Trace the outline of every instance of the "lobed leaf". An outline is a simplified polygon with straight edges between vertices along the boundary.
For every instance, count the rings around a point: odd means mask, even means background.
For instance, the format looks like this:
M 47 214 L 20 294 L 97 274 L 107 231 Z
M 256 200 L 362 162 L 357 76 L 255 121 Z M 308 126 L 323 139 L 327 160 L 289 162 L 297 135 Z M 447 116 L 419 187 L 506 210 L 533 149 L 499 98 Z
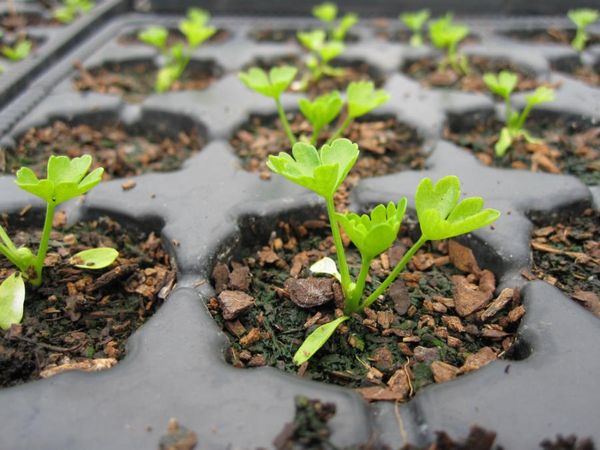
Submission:
M 352 13 L 348 13 L 341 19 L 338 25 L 332 32 L 332 39 L 339 41 L 344 41 L 345 37 L 347 33 L 352 27 L 358 23 L 359 19 L 358 15 Z
M 416 32 L 421 30 L 430 16 L 430 11 L 427 9 L 423 9 L 418 11 L 404 13 L 399 16 L 400 19 L 411 31 Z
M 349 117 L 353 119 L 366 114 L 389 100 L 390 96 L 387 92 L 381 89 L 376 90 L 373 82 L 369 81 L 359 81 L 350 83 L 347 89 L 348 113 Z
M 333 91 L 329 93 L 322 95 L 316 98 L 312 102 L 306 98 L 301 98 L 298 103 L 299 108 L 303 115 L 311 124 L 314 129 L 319 130 L 333 121 L 339 114 L 343 106 L 343 99 L 338 91 Z
M 324 44 L 326 39 L 326 35 L 325 31 L 321 30 L 313 30 L 311 31 L 303 31 L 297 33 L 297 37 L 300 43 L 306 48 L 311 51 L 318 52 Z
M 597 21 L 600 15 L 599 11 L 593 9 L 585 8 L 578 9 L 569 10 L 567 15 L 572 22 L 579 28 L 585 28 Z
M 503 70 L 498 74 L 488 73 L 484 74 L 483 79 L 488 88 L 494 93 L 506 99 L 510 96 L 516 87 L 518 82 L 518 75 L 508 70 Z
M 239 77 L 244 84 L 249 88 L 261 94 L 278 100 L 282 93 L 286 91 L 295 78 L 297 70 L 294 66 L 282 66 L 272 68 L 268 74 L 263 69 L 256 67 L 251 68 L 246 72 L 240 72 Z
M 326 2 L 315 6 L 312 10 L 312 15 L 324 22 L 329 23 L 335 20 L 337 16 L 338 10 L 336 4 L 330 2 Z
M 555 100 L 555 93 L 553 89 L 545 86 L 539 86 L 534 92 L 534 93 L 525 97 L 527 104 L 533 106 L 543 103 L 551 102 Z
M 143 42 L 147 44 L 155 47 L 161 50 L 164 50 L 166 46 L 168 37 L 168 31 L 165 27 L 159 26 L 152 26 L 140 31 L 137 35 L 138 39 Z

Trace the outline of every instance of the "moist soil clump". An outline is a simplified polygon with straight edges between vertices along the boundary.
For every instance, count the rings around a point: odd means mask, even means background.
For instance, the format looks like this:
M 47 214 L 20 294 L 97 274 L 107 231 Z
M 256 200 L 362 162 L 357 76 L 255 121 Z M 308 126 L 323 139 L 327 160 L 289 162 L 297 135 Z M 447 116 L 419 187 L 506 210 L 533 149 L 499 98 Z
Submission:
M 259 67 L 268 72 L 271 68 L 283 65 L 291 65 L 298 68 L 298 74 L 296 77 L 296 81 L 291 84 L 289 92 L 305 92 L 310 98 L 337 90 L 344 91 L 352 81 L 372 81 L 376 87 L 380 87 L 384 84 L 385 80 L 384 76 L 375 68 L 364 61 L 354 60 L 335 60 L 330 64 L 336 68 L 345 68 L 344 74 L 336 77 L 324 75 L 317 81 L 309 81 L 305 87 L 301 80 L 305 79 L 309 79 L 309 74 L 302 59 L 295 55 L 285 55 L 273 58 L 257 58 L 250 64 L 244 67 L 244 71 L 252 67 Z
M 121 96 L 131 103 L 138 103 L 143 101 L 145 97 L 154 93 L 157 74 L 159 69 L 152 63 L 147 61 L 132 63 L 109 63 L 97 68 L 87 69 L 77 63 L 78 74 L 73 83 L 76 90 L 85 92 L 90 91 Z M 203 90 L 207 88 L 215 81 L 222 76 L 223 71 L 212 61 L 192 61 L 177 81 L 171 86 L 170 91 L 196 90 Z
M 488 72 L 496 73 L 503 70 L 508 70 L 516 74 L 520 78 L 514 91 L 525 91 L 532 90 L 543 84 L 537 81 L 534 75 L 514 64 L 502 58 L 492 58 L 481 56 L 468 56 L 469 66 L 469 72 L 466 76 L 458 74 L 449 66 L 441 71 L 438 66 L 439 59 L 430 56 L 407 62 L 402 69 L 404 73 L 428 87 L 457 89 L 469 92 L 485 92 L 489 91 L 483 79 L 483 75 Z
M 575 30 L 571 30 L 559 29 L 555 27 L 552 27 L 547 29 L 529 30 L 513 30 L 502 34 L 508 37 L 519 40 L 530 42 L 547 44 L 552 43 L 570 45 L 575 36 Z M 589 33 L 589 39 L 585 45 L 588 46 L 600 44 L 600 34 Z
M 567 295 L 590 310 L 595 315 L 600 318 L 600 210 L 587 209 L 581 214 L 572 214 L 551 219 L 539 217 L 533 219 L 536 226 L 531 239 L 531 245 L 533 252 L 533 261 L 532 274 L 523 274 L 529 278 L 538 278 L 544 280 L 560 289 Z
M 417 254 L 386 295 L 361 314 L 354 314 L 342 324 L 323 348 L 307 363 L 298 368 L 292 361 L 293 355 L 307 335 L 317 327 L 342 314 L 341 287 L 331 278 L 313 278 L 309 271 L 310 265 L 325 256 L 334 257 L 335 251 L 328 224 L 323 216 L 315 220 L 280 222 L 266 245 L 243 249 L 238 257 L 228 262 L 215 265 L 212 276 L 217 297 L 208 302 L 209 311 L 231 340 L 226 359 L 236 367 L 273 366 L 309 379 L 355 388 L 369 401 L 388 400 L 405 401 L 426 385 L 446 381 L 477 369 L 498 358 L 510 354 L 518 324 L 526 309 L 520 304 L 519 290 L 507 289 L 495 296 L 496 283 L 493 272 L 480 269 L 471 251 L 455 241 L 430 243 Z M 367 293 L 387 276 L 419 234 L 415 222 L 409 219 L 400 232 L 401 239 L 388 251 L 372 263 Z M 352 274 L 356 275 L 360 266 L 359 255 L 353 247 L 347 253 Z
M 337 196 L 340 201 L 347 196 L 347 191 L 357 183 L 359 179 L 374 176 L 380 176 L 404 170 L 422 170 L 425 166 L 425 155 L 422 148 L 422 140 L 414 129 L 398 121 L 394 118 L 373 117 L 353 122 L 344 133 L 345 137 L 358 144 L 361 154 Z M 247 170 L 259 173 L 262 179 L 269 179 L 273 175 L 266 165 L 269 155 L 275 155 L 282 151 L 290 151 L 290 144 L 278 118 L 271 116 L 253 116 L 243 128 L 239 129 L 231 140 L 231 144 L 242 162 L 243 167 Z M 300 113 L 287 116 L 295 136 L 304 135 L 309 136 L 313 129 Z M 323 144 L 332 133 L 332 129 L 323 131 L 319 144 Z
M 118 39 L 118 43 L 122 45 L 149 45 L 138 39 L 138 33 L 143 30 L 140 29 L 133 32 L 122 34 Z M 180 30 L 173 28 L 168 28 L 167 46 L 170 46 L 181 43 L 186 43 L 186 39 L 184 35 Z M 214 35 L 206 41 L 203 45 L 210 44 L 216 44 L 224 42 L 228 40 L 231 34 L 226 30 L 218 28 Z
M 291 43 L 298 42 L 297 37 L 297 33 L 300 31 L 310 31 L 310 29 L 300 30 L 289 28 L 274 29 L 270 28 L 266 29 L 253 29 L 248 34 L 249 38 L 255 41 L 265 43 Z M 347 43 L 354 43 L 359 41 L 359 37 L 350 32 L 345 35 L 344 42 Z
M 504 123 L 491 118 L 477 122 L 473 127 L 466 129 L 461 126 L 448 126 L 445 131 L 445 138 L 473 152 L 482 163 L 489 166 L 529 170 L 559 174 L 568 174 L 577 176 L 580 180 L 588 185 L 596 185 L 600 183 L 600 127 L 592 128 L 583 123 L 562 117 L 550 116 L 541 116 L 527 122 L 525 127 L 533 137 L 541 139 L 541 143 L 528 143 L 523 139 L 516 140 L 504 156 L 499 158 L 495 156 L 494 147 Z
M 142 134 L 128 130 L 121 124 L 108 124 L 94 127 L 86 124 L 69 125 L 59 120 L 50 125 L 30 129 L 18 140 L 15 149 L 0 149 L 0 172 L 12 173 L 24 166 L 31 168 L 39 176 L 43 176 L 46 171 L 47 160 L 51 154 L 63 154 L 72 158 L 86 154 L 93 155 L 93 167 L 103 167 L 105 171 L 105 179 L 139 175 L 150 171 L 171 171 L 179 169 L 184 161 L 203 147 L 203 139 L 196 129 L 180 132 L 176 137 L 167 137 L 147 127 Z
M 68 370 L 101 370 L 111 367 L 125 356 L 125 345 L 129 336 L 157 311 L 175 283 L 176 269 L 159 238 L 155 234 L 124 226 L 106 217 L 70 226 L 65 225 L 64 214 L 56 216 L 45 265 L 42 285 L 38 288 L 27 287 L 24 315 L 22 323 L 0 333 L 0 386 L 7 387 L 50 376 Z M 115 248 L 121 253 L 113 266 L 97 271 L 78 269 L 68 262 L 71 257 L 81 250 L 103 246 Z M 25 245 L 35 249 L 40 238 L 41 229 L 30 226 L 23 215 L 1 217 L 2 223 L 17 245 Z M 0 279 L 4 279 L 15 270 L 5 258 L 0 258 Z

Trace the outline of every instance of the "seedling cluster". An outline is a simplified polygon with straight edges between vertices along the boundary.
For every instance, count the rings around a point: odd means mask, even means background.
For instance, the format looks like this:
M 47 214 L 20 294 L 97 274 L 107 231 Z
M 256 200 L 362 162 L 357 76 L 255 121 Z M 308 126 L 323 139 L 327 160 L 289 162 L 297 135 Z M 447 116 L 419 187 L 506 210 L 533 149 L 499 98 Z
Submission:
M 68 24 L 74 21 L 77 16 L 88 12 L 95 7 L 95 0 L 65 0 L 61 6 L 54 10 L 53 15 L 55 19 L 64 24 Z
M 589 36 L 586 29 L 592 24 L 597 21 L 600 16 L 600 12 L 597 10 L 583 8 L 581 9 L 574 9 L 569 11 L 568 14 L 569 19 L 576 25 L 576 34 L 571 44 L 573 48 L 579 52 L 581 52 L 585 49 Z
M 444 70 L 448 64 L 457 74 L 467 74 L 469 70 L 468 61 L 465 55 L 458 52 L 458 47 L 461 41 L 467 37 L 470 31 L 468 27 L 454 23 L 452 14 L 449 13 L 444 16 L 429 24 L 429 33 L 432 44 L 436 47 L 446 52 L 446 57 L 441 61 L 439 66 L 440 70 Z
M 33 45 L 31 41 L 26 38 L 19 38 L 15 44 L 11 45 L 3 45 L 0 49 L 1 54 L 6 58 L 14 62 L 20 61 L 26 58 L 30 53 Z M 2 66 L 0 66 L 0 74 L 4 70 Z M 0 38 L 2 38 L 3 34 L 0 30 Z

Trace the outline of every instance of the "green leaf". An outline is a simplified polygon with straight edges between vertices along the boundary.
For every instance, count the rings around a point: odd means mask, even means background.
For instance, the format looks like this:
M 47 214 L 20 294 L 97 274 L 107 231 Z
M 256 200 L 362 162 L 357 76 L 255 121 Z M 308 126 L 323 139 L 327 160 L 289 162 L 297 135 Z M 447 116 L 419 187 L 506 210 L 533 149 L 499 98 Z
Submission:
M 446 176 L 433 185 L 429 178 L 424 178 L 419 184 L 415 197 L 416 209 L 422 233 L 427 240 L 441 240 L 467 233 L 488 225 L 495 221 L 500 216 L 500 212 L 494 209 L 483 209 L 483 199 L 476 197 L 467 198 L 458 203 L 461 194 L 459 178 L 455 176 Z
M 61 7 L 56 9 L 53 13 L 53 17 L 60 22 L 64 24 L 68 24 L 74 21 L 76 15 L 76 11 L 71 8 L 65 7 Z
M 185 20 L 179 23 L 179 29 L 186 37 L 188 44 L 193 48 L 197 47 L 209 39 L 216 33 L 217 29 L 212 26 L 206 26 L 190 20 Z
M 199 8 L 190 8 L 187 12 L 186 16 L 188 21 L 193 22 L 200 26 L 205 25 L 210 20 L 211 16 L 209 12 L 203 9 Z
M 350 83 L 347 89 L 348 113 L 350 118 L 356 118 L 366 114 L 388 101 L 390 97 L 388 93 L 382 89 L 376 90 L 373 82 L 369 81 L 359 81 Z
M 424 26 L 426 21 L 430 18 L 430 11 L 427 9 L 423 9 L 418 11 L 404 13 L 399 16 L 400 20 L 413 32 L 420 32 Z
M 442 49 L 447 49 L 458 44 L 463 39 L 468 36 L 470 29 L 466 26 L 454 24 L 452 14 L 448 14 L 443 17 L 431 23 L 429 27 L 429 32 L 431 41 L 435 47 Z
M 155 90 L 157 93 L 161 93 L 169 91 L 172 86 L 177 80 L 179 78 L 180 74 L 179 66 L 176 64 L 162 67 L 157 73 L 157 77 L 155 81 Z
M 57 205 L 87 192 L 97 185 L 102 180 L 103 168 L 98 168 L 86 175 L 92 163 L 92 156 L 86 155 L 71 159 L 65 156 L 59 156 L 51 155 L 48 161 L 47 178 L 39 180 L 33 171 L 25 167 L 20 169 L 17 173 L 15 182 L 20 188 L 37 196 L 52 204 Z
M 306 98 L 301 98 L 298 103 L 300 110 L 304 116 L 311 124 L 314 129 L 319 130 L 333 121 L 339 114 L 343 106 L 343 99 L 338 91 L 333 91 L 318 97 L 312 102 Z
M 309 270 L 313 273 L 318 274 L 326 274 L 330 275 L 334 277 L 341 283 L 341 275 L 338 270 L 336 264 L 334 260 L 328 257 L 324 257 L 316 262 L 310 266 Z
M 278 156 L 270 155 L 267 165 L 272 171 L 302 186 L 315 192 L 325 198 L 332 198 L 335 192 L 355 163 L 359 154 L 358 146 L 347 139 L 340 138 L 335 140 L 329 145 L 323 145 L 318 153 L 314 146 L 301 142 L 296 143 L 292 148 L 293 157 L 282 151 Z
M 23 315 L 23 308 L 25 297 L 25 286 L 20 272 L 15 272 L 0 284 L 0 328 L 7 331 L 13 324 L 17 324 L 21 322 Z
M 325 64 L 329 62 L 344 52 L 345 48 L 344 44 L 339 41 L 330 41 L 320 47 L 317 51 L 320 57 Z
M 582 8 L 578 9 L 569 10 L 567 15 L 572 22 L 579 28 L 585 28 L 593 23 L 598 20 L 599 16 L 599 11 L 592 9 Z
M 503 70 L 498 75 L 491 73 L 484 74 L 483 79 L 488 88 L 495 94 L 505 99 L 507 99 L 512 93 L 516 87 L 518 82 L 518 75 L 508 70 Z
M 337 6 L 333 3 L 329 2 L 325 2 L 312 8 L 312 15 L 324 22 L 329 23 L 335 20 L 337 16 L 338 10 Z
M 553 89 L 545 86 L 539 86 L 534 92 L 534 93 L 525 97 L 527 104 L 533 106 L 543 103 L 551 102 L 555 100 L 555 93 Z
M 268 75 L 263 69 L 256 67 L 251 68 L 246 72 L 240 72 L 239 77 L 244 84 L 249 88 L 261 94 L 278 100 L 282 93 L 286 91 L 295 78 L 297 70 L 294 66 L 282 66 L 272 68 Z
M 348 31 L 359 22 L 359 18 L 357 15 L 352 13 L 348 13 L 343 17 L 338 25 L 332 32 L 332 39 L 343 42 L 345 38 Z
M 19 61 L 25 59 L 29 54 L 31 50 L 32 46 L 32 42 L 26 39 L 20 41 L 13 47 L 4 46 L 2 49 L 2 52 L 4 56 L 13 61 Z
M 76 267 L 86 269 L 102 269 L 111 265 L 119 255 L 118 251 L 112 248 L 104 247 L 95 248 L 82 251 L 71 257 L 69 262 Z
M 311 51 L 318 52 L 322 48 L 325 43 L 326 37 L 325 31 L 321 30 L 311 30 L 313 31 L 299 32 L 297 33 L 297 37 L 300 43 L 306 48 Z
M 510 130 L 505 126 L 501 131 L 499 138 L 495 145 L 495 153 L 497 157 L 501 157 L 505 155 L 506 151 L 509 149 L 512 144 L 513 140 Z
M 370 216 L 365 214 L 361 216 L 353 213 L 336 214 L 338 221 L 348 236 L 357 248 L 365 260 L 370 260 L 382 253 L 390 247 L 396 239 L 406 210 L 407 202 L 406 198 L 402 198 L 396 206 L 392 201 L 386 206 L 382 204 L 376 206 L 371 212 Z
M 139 32 L 137 36 L 139 40 L 147 44 L 155 47 L 163 51 L 166 47 L 168 36 L 168 31 L 165 27 L 159 26 L 151 26 Z
M 341 316 L 333 321 L 320 326 L 313 331 L 305 340 L 295 354 L 293 360 L 296 365 L 301 365 L 310 359 L 327 341 L 335 331 L 340 324 L 349 319 L 347 316 Z

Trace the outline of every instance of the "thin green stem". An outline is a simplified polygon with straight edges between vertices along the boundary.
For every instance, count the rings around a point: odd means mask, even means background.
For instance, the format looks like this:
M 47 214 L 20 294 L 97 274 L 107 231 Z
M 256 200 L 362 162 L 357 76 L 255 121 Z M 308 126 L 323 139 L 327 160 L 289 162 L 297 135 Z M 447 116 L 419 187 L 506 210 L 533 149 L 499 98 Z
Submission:
M 327 144 L 331 144 L 335 139 L 339 138 L 350 124 L 352 122 L 353 118 L 349 116 L 347 116 L 340 127 L 336 130 L 332 136 L 328 139 Z
M 505 97 L 505 124 L 508 126 L 510 119 L 512 110 L 511 108 L 510 93 Z
M 276 98 L 275 100 L 279 117 L 281 122 L 289 141 L 292 147 L 297 141 L 297 140 L 291 129 L 291 128 L 286 116 L 285 111 L 281 103 L 280 98 Z
M 518 120 L 516 124 L 517 129 L 519 130 L 523 129 L 524 125 L 525 122 L 531 111 L 533 107 L 533 103 L 527 103 L 525 107 L 521 113 Z
M 333 197 L 326 198 L 328 216 L 336 249 L 337 257 L 340 270 L 342 288 L 345 300 L 346 299 L 350 298 L 350 286 L 351 284 L 349 271 L 345 256 L 343 244 L 338 223 L 335 214 L 335 207 Z
M 381 295 L 382 295 L 389 286 L 398 276 L 414 255 L 428 240 L 422 235 L 417 242 L 410 248 L 388 276 L 370 296 L 365 300 L 361 306 L 361 310 L 369 306 Z
M 312 135 L 310 141 L 312 145 L 316 145 L 318 140 L 318 137 L 322 128 L 323 127 L 317 128 L 315 127 L 313 130 Z
M 359 275 L 356 282 L 356 285 L 349 300 L 347 300 L 345 310 L 345 314 L 350 314 L 359 310 L 360 308 L 360 300 L 364 291 L 367 276 L 368 276 L 370 265 L 372 258 L 366 258 L 361 254 L 361 267 Z
M 36 278 L 31 280 L 31 284 L 35 286 L 40 286 L 42 279 L 42 271 L 44 262 L 48 248 L 49 239 L 52 229 L 55 205 L 49 202 L 47 205 L 45 220 L 37 256 L 36 256 L 34 265 Z

